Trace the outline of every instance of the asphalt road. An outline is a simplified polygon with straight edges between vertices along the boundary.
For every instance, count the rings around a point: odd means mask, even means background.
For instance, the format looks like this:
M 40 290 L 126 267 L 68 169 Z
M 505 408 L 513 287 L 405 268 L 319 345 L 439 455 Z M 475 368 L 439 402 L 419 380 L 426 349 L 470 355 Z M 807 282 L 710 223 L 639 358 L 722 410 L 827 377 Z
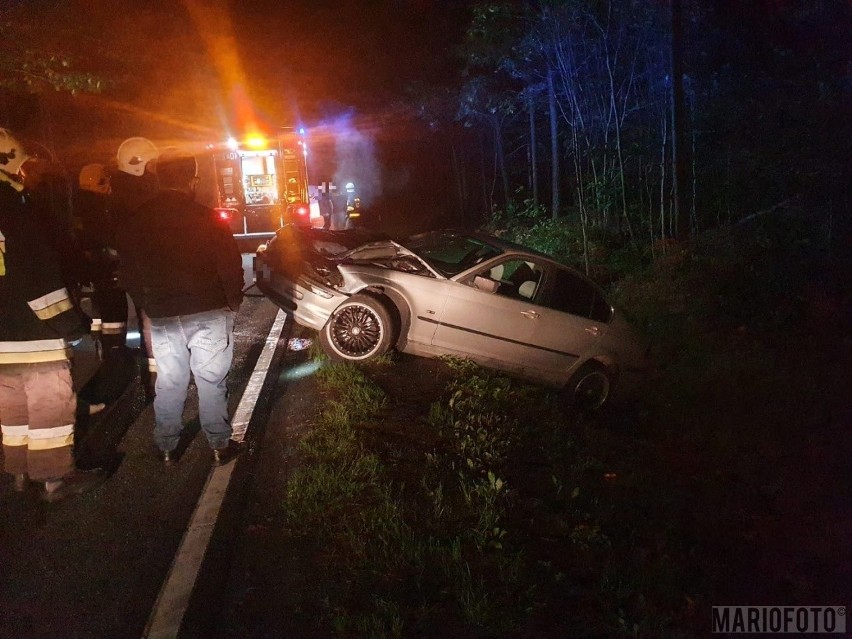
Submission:
M 192 385 L 185 413 L 186 448 L 177 465 L 166 469 L 156 458 L 152 435 L 154 416 L 137 379 L 117 402 L 98 415 L 78 422 L 76 449 L 80 466 L 108 466 L 113 473 L 103 485 L 87 494 L 52 505 L 41 502 L 35 489 L 22 494 L 11 491 L 11 477 L 4 475 L 0 482 L 0 638 L 141 638 L 211 471 L 212 455 L 197 421 L 197 396 Z M 247 452 L 237 459 L 226 495 L 189 604 L 187 623 L 197 628 L 217 602 L 209 596 L 230 562 L 228 541 L 231 529 L 241 516 L 242 496 L 251 482 L 252 469 L 261 453 L 253 432 L 262 432 L 276 391 L 277 375 L 273 373 L 260 391 L 246 437 Z M 232 414 L 237 408 L 279 309 L 261 296 L 248 296 L 236 320 L 235 356 L 230 381 Z M 75 377 L 79 385 L 97 366 L 91 343 L 83 343 L 75 354 Z M 274 349 L 271 371 L 277 370 L 286 348 L 290 327 L 288 322 Z M 189 629 L 180 636 L 202 636 Z

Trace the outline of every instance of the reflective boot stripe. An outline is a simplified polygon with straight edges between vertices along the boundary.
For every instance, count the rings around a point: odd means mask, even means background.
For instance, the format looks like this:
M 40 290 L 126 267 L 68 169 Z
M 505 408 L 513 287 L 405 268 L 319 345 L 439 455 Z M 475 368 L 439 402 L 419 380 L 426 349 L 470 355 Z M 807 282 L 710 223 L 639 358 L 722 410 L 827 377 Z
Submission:
M 28 446 L 29 450 L 47 450 L 72 445 L 74 436 L 74 424 L 49 428 L 33 429 L 29 430 L 29 441 Z
M 123 333 L 126 329 L 127 325 L 125 322 L 103 322 L 102 325 L 103 335 L 112 334 L 119 334 Z
M 154 373 L 158 372 L 157 371 L 157 367 L 156 362 L 154 358 L 148 358 L 148 371 Z
M 26 446 L 28 443 L 29 425 L 17 425 L 13 426 L 3 425 L 0 428 L 2 431 L 2 444 L 5 446 Z

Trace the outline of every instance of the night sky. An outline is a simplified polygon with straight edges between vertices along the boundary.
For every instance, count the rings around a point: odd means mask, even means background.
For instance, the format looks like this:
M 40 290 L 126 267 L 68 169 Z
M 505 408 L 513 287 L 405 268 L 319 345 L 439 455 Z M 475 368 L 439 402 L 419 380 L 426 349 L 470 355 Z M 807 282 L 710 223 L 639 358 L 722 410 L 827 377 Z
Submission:
M 73 0 L 64 11 L 49 12 L 37 17 L 48 28 L 39 35 L 45 46 L 70 52 L 79 68 L 91 69 L 103 76 L 109 85 L 100 98 L 86 100 L 86 105 L 130 113 L 172 125 L 182 122 L 187 131 L 207 126 L 214 129 L 233 116 L 235 91 L 245 93 L 258 115 L 273 126 L 302 122 L 311 124 L 354 108 L 360 116 L 378 118 L 383 110 L 404 97 L 406 87 L 413 82 L 438 83 L 452 79 L 459 63 L 453 50 L 462 37 L 467 17 L 465 3 L 439 0 L 396 1 L 274 2 L 147 2 L 131 7 L 101 0 Z
M 349 164 L 374 173 L 359 178 L 379 196 L 390 183 L 399 191 L 408 190 L 421 171 L 417 163 L 433 167 L 446 159 L 423 156 L 437 152 L 423 138 L 427 129 L 411 115 L 410 86 L 452 84 L 461 64 L 456 52 L 469 20 L 468 3 L 451 0 L 348 0 L 216 2 L 197 0 L 144 2 L 131 5 L 104 0 L 20 3 L 22 19 L 34 47 L 69 54 L 76 69 L 90 71 L 106 81 L 101 94 L 44 93 L 37 103 L 7 105 L 4 124 L 54 149 L 70 170 L 90 161 L 108 161 L 122 139 L 139 134 L 160 143 L 199 147 L 222 140 L 253 123 L 263 129 L 301 125 L 308 128 L 313 181 L 332 178 Z M 428 178 L 444 181 L 430 169 Z M 337 158 L 344 151 L 353 157 Z

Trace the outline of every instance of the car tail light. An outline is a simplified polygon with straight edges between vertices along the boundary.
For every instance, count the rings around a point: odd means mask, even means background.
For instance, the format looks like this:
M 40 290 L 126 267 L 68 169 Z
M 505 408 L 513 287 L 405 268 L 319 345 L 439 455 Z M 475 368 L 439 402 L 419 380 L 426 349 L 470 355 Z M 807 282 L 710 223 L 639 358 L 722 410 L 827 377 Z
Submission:
M 216 218 L 224 222 L 230 222 L 233 218 L 236 212 L 234 209 L 226 208 L 216 208 L 215 210 Z

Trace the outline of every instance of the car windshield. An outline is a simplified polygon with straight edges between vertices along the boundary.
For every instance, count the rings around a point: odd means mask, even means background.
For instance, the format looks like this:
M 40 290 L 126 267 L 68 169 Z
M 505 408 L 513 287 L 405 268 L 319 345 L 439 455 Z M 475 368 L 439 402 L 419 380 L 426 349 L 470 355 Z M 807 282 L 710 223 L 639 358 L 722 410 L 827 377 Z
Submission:
M 503 252 L 500 248 L 473 237 L 458 232 L 433 232 L 414 236 L 408 239 L 405 246 L 426 262 L 433 268 L 446 277 L 452 277 L 483 261 L 498 255 Z

